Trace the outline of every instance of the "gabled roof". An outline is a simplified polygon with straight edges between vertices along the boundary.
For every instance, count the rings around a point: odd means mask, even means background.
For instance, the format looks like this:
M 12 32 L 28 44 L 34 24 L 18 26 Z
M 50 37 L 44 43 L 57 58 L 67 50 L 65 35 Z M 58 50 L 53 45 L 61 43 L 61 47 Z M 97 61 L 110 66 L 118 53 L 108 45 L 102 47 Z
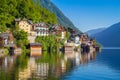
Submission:
M 54 25 L 51 29 L 51 31 L 58 30 L 66 30 L 62 27 L 64 26 L 58 25 Z
M 0 37 L 7 38 L 11 35 L 8 33 L 2 33 L 1 32 Z
M 38 22 L 38 23 L 33 24 L 33 26 L 40 27 L 44 27 L 48 28 L 48 25 L 46 23 L 42 22 Z
M 41 46 L 41 44 L 39 43 L 30 43 L 30 46 Z
M 17 19 L 16 17 L 15 22 L 26 21 L 30 24 L 32 25 L 32 23 L 33 25 L 32 20 L 28 20 L 25 18 L 22 19 L 20 18 Z
M 22 21 L 21 20 L 20 18 L 16 18 L 15 21 L 16 22 Z

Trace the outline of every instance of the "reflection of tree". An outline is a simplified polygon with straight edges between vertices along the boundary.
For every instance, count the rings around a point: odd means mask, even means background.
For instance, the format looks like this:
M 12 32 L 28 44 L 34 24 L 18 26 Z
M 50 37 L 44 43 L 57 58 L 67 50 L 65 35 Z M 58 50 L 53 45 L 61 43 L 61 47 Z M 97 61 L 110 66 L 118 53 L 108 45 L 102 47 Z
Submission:
M 62 74 L 61 65 L 61 58 L 62 60 L 63 56 L 59 54 L 50 53 L 44 52 L 41 58 L 36 59 L 36 63 L 39 64 L 43 64 L 48 63 L 49 67 L 49 69 L 46 79 L 49 80 L 57 80 L 58 77 Z
M 25 54 L 24 56 L 25 53 L 21 53 L 24 55 L 18 56 L 16 58 L 14 64 L 14 69 L 13 73 L 14 71 L 14 76 L 12 76 L 16 78 L 10 80 L 14 80 L 15 79 L 16 80 L 20 78 L 19 72 L 20 73 L 22 70 L 23 72 L 25 68 L 26 70 L 28 63 L 28 58 Z M 25 75 L 27 74 L 22 74 Z M 29 73 L 28 72 L 28 74 L 29 74 Z
M 0 70 L 0 80 L 18 80 L 19 77 L 19 72 L 23 70 L 26 69 L 28 63 L 28 58 L 25 55 L 21 55 L 21 56 L 14 56 L 14 57 L 9 57 L 7 58 L 7 65 L 5 69 L 5 63 L 4 63 L 4 65 L 2 64 L 2 66 Z M 24 54 L 24 53 L 23 53 Z M 5 62 L 5 61 L 4 62 Z
M 14 60 L 13 61 L 9 59 L 7 60 L 8 62 L 7 68 L 4 68 L 3 64 L 5 64 L 4 62 L 4 58 L 2 59 L 0 59 L 0 61 L 2 64 L 0 66 L 0 80 L 11 80 L 26 79 L 37 80 L 41 79 L 50 80 L 56 80 L 62 76 L 64 76 L 64 74 L 66 74 L 70 72 L 75 68 L 76 64 L 76 58 L 74 55 L 71 59 L 71 57 L 67 57 L 67 59 L 64 58 L 66 57 L 62 54 L 59 54 L 43 52 L 42 56 L 40 57 L 35 58 L 31 58 L 29 59 L 25 54 L 24 52 L 21 56 L 14 57 L 10 58 Z M 97 53 L 93 52 L 95 53 L 79 53 L 78 52 L 80 60 L 79 58 L 78 60 L 82 63 L 80 64 L 83 64 L 90 62 L 88 61 L 95 60 Z

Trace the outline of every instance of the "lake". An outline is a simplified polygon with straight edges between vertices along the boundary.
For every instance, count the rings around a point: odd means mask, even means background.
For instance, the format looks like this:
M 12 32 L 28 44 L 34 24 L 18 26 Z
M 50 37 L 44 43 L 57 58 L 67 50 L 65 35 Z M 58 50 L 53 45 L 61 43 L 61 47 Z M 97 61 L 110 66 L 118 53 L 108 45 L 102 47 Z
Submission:
M 8 56 L 4 58 L 0 58 L 0 80 L 120 80 L 120 49 L 104 49 L 99 53 L 92 52 L 88 53 L 84 53 L 76 52 L 67 54 L 59 53 L 58 54 L 54 53 L 49 54 L 51 53 L 44 52 L 41 57 L 28 57 L 24 55 L 20 56 Z

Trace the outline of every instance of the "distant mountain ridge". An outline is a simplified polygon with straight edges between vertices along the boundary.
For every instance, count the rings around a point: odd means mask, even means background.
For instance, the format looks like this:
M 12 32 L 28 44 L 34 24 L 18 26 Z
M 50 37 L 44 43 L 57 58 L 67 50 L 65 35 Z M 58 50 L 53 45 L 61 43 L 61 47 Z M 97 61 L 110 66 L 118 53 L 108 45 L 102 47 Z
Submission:
M 52 3 L 51 0 L 32 0 L 36 2 L 36 3 L 40 3 L 41 6 L 48 9 L 49 10 L 57 15 L 57 16 L 59 23 L 60 24 L 65 27 L 69 27 L 81 33 L 81 31 L 77 28 L 76 28 L 72 22 L 58 9 L 57 6 Z
M 103 31 L 94 35 L 94 36 L 99 43 L 100 43 L 105 47 L 120 47 L 120 34 L 119 36 L 120 32 L 120 22 L 117 23 L 109 27 Z
M 99 28 L 97 29 L 93 29 L 86 32 L 84 33 L 86 33 L 90 36 L 92 36 L 96 34 L 101 32 L 107 28 Z

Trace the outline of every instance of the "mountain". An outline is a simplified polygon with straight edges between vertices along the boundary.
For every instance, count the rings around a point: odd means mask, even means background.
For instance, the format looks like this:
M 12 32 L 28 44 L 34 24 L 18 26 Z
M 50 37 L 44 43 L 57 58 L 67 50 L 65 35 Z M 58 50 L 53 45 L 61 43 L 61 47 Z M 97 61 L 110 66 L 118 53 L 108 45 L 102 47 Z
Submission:
M 99 43 L 100 43 L 105 47 L 120 47 L 120 35 L 119 37 L 120 31 L 120 22 L 118 23 L 117 23 L 109 27 L 103 31 L 99 33 L 95 34 L 95 36 L 94 36 Z
M 93 29 L 86 32 L 84 33 L 86 33 L 90 36 L 94 35 L 101 32 L 107 28 L 99 28 L 97 29 Z
M 49 10 L 57 15 L 58 20 L 59 24 L 60 24 L 65 27 L 69 27 L 79 32 L 82 32 L 77 28 L 76 28 L 72 22 L 60 11 L 61 10 L 57 8 L 57 6 L 52 3 L 51 0 L 34 0 L 34 2 L 39 3 L 40 3 L 41 6 L 48 9 Z

